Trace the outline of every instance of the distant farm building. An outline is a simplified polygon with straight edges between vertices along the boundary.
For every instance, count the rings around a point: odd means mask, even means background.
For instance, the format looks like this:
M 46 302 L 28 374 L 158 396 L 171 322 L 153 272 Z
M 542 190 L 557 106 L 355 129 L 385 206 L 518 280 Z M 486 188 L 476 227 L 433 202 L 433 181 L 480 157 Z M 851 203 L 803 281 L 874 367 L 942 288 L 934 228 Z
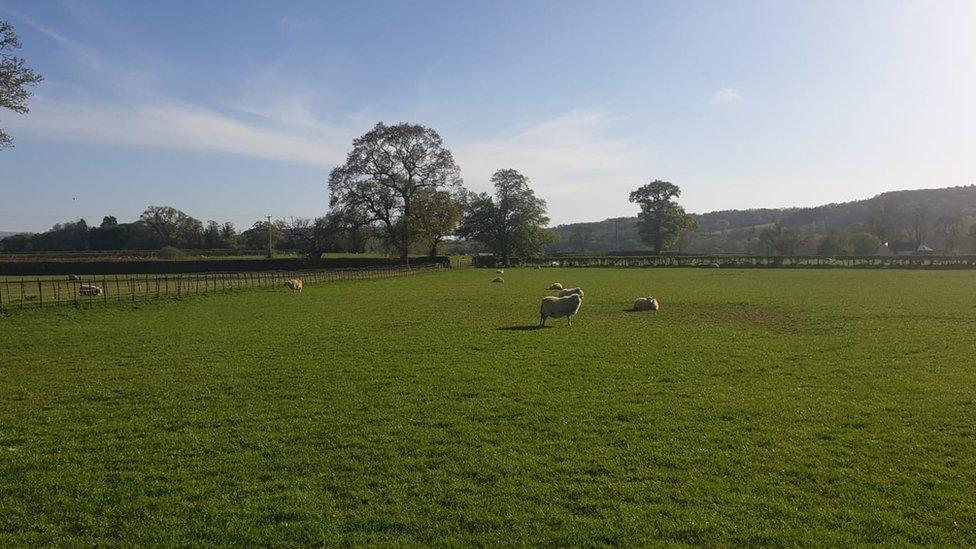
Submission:
M 890 243 L 885 243 L 879 246 L 875 253 L 878 256 L 898 256 L 921 255 L 930 255 L 936 253 L 933 249 L 920 242 L 892 242 Z

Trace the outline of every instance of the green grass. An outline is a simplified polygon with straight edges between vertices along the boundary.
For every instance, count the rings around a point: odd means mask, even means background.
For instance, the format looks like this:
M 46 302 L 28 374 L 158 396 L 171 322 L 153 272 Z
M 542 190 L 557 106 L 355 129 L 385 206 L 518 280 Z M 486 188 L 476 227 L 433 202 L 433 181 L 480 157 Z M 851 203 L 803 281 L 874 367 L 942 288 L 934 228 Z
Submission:
M 283 290 L 262 290 L 147 304 L 23 312 L 0 317 L 0 546 L 51 544 L 523 544 L 976 545 L 976 307 L 976 273 L 913 271 L 510 269 L 504 285 L 490 284 L 494 271 L 470 270 L 310 286 L 299 296 Z M 586 300 L 571 327 L 560 321 L 536 331 L 538 300 L 553 280 L 587 289 Z M 658 296 L 664 308 L 656 313 L 625 313 L 635 296 Z

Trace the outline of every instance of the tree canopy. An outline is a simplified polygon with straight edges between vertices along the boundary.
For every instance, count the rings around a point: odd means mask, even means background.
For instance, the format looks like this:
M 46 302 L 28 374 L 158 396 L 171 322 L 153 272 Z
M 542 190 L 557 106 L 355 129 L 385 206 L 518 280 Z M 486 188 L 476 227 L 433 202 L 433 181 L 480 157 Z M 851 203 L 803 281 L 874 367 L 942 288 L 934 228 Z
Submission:
M 640 205 L 641 210 L 638 216 L 638 223 L 640 235 L 652 248 L 655 253 L 659 253 L 672 246 L 686 229 L 697 229 L 698 225 L 694 217 L 688 215 L 682 207 L 676 203 L 674 199 L 680 196 L 681 192 L 679 187 L 669 182 L 656 180 L 637 189 L 630 194 L 629 201 Z
M 430 256 L 436 256 L 438 246 L 446 236 L 453 233 L 458 226 L 462 216 L 461 206 L 458 199 L 449 192 L 424 189 L 416 195 L 410 221 L 413 225 L 412 232 L 417 235 L 419 244 L 429 251 Z
M 491 179 L 495 189 L 494 197 L 485 193 L 468 195 L 464 209 L 464 216 L 458 230 L 458 235 L 481 243 L 493 252 L 507 266 L 512 259 L 531 257 L 541 254 L 546 243 L 553 239 L 553 235 L 543 227 L 548 224 L 545 201 L 537 197 L 529 186 L 529 179 L 514 169 L 503 169 L 495 172 Z
M 40 83 L 44 78 L 28 67 L 25 60 L 12 54 L 12 50 L 21 48 L 21 44 L 11 25 L 6 21 L 0 20 L 0 108 L 8 109 L 19 114 L 26 114 L 29 110 L 27 102 L 32 95 L 30 88 Z M 0 128 L 0 149 L 12 146 L 13 139 Z
M 417 236 L 414 224 L 405 222 L 415 215 L 415 199 L 419 192 L 440 191 L 459 192 L 462 182 L 459 168 L 437 132 L 422 125 L 403 123 L 389 126 L 380 122 L 370 131 L 355 140 L 345 163 L 331 170 L 329 184 L 331 209 L 350 209 L 363 212 L 368 222 L 381 224 L 389 239 L 394 241 L 402 259 L 407 260 L 410 247 Z
M 203 226 L 202 222 L 175 208 L 168 206 L 150 206 L 140 215 L 140 220 L 151 232 L 161 245 L 178 247 L 183 246 L 195 247 L 200 245 L 203 233 Z

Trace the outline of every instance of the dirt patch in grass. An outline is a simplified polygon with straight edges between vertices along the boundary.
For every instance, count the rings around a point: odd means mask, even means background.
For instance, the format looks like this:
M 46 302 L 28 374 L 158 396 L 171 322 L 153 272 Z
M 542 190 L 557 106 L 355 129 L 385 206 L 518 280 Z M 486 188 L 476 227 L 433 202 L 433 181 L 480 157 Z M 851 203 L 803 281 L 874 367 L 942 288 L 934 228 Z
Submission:
M 720 324 L 733 325 L 753 329 L 758 329 L 775 332 L 786 332 L 795 331 L 800 324 L 795 317 L 785 310 L 772 307 L 764 307 L 746 303 L 701 303 L 687 302 L 683 303 L 662 304 L 661 313 L 678 322 Z

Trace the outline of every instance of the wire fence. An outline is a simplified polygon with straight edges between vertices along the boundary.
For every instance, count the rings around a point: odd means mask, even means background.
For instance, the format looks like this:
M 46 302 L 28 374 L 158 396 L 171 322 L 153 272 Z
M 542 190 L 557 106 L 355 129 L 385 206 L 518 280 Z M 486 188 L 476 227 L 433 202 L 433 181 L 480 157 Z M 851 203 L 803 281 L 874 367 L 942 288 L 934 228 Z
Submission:
M 162 298 L 175 298 L 192 295 L 260 288 L 285 287 L 286 282 L 293 279 L 301 280 L 303 285 L 337 281 L 386 278 L 437 271 L 443 268 L 439 263 L 411 267 L 406 265 L 320 270 L 245 272 L 223 272 L 157 275 L 87 275 L 67 277 L 59 276 L 29 278 L 25 277 L 0 277 L 0 311 L 57 306 L 131 302 Z

